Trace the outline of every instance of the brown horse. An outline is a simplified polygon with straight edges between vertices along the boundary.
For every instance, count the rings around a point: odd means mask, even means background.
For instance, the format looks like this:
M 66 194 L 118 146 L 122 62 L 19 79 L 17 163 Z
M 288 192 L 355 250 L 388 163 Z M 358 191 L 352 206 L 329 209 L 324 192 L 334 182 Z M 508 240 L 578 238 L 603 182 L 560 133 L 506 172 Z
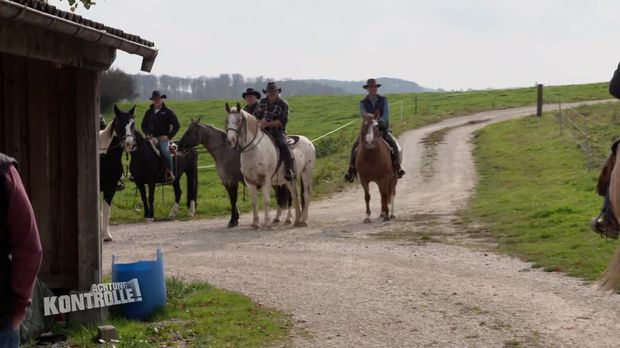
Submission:
M 620 151 L 616 151 L 615 164 L 614 162 L 609 184 L 609 198 L 612 211 L 616 217 L 620 217 Z M 620 247 L 619 247 L 614 258 L 608 267 L 600 283 L 601 287 L 605 290 L 620 290 Z
M 364 115 L 358 140 L 359 144 L 357 151 L 355 163 L 360 182 L 365 191 L 366 213 L 365 223 L 371 223 L 370 214 L 371 214 L 369 204 L 370 199 L 369 186 L 369 182 L 375 182 L 378 186 L 381 197 L 381 216 L 385 222 L 395 218 L 394 213 L 394 201 L 396 184 L 398 180 L 394 173 L 391 157 L 390 148 L 386 141 L 381 136 L 377 120 L 377 115 L 367 114 Z

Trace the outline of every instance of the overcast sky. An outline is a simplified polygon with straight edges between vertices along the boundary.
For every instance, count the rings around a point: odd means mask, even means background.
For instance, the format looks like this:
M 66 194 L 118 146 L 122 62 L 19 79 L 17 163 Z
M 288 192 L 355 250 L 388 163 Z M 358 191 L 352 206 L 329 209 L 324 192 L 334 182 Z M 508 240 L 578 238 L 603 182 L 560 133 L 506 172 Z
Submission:
M 450 89 L 527 86 L 538 82 L 546 84 L 565 84 L 608 81 L 620 59 L 620 1 L 534 0 L 507 1 L 499 0 L 384 0 L 378 1 L 354 0 L 257 0 L 253 1 L 165 0 L 97 0 L 97 5 L 86 11 L 81 7 L 77 12 L 84 16 L 154 41 L 160 52 L 152 73 L 185 76 L 216 76 L 222 73 L 240 73 L 247 77 L 262 76 L 278 78 L 323 78 L 349 80 L 360 80 L 376 76 L 398 77 L 414 81 L 426 87 Z M 140 58 L 120 52 L 114 65 L 130 73 L 139 72 Z M 67 9 L 67 0 L 51 0 L 53 4 Z

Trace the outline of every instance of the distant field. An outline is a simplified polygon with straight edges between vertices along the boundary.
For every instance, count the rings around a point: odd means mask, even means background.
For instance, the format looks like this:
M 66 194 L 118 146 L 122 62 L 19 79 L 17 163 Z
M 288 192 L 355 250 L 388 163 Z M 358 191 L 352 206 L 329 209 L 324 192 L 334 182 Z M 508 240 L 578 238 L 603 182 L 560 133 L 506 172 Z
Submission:
M 501 109 L 536 104 L 536 88 L 521 88 L 501 90 L 448 93 L 425 93 L 388 95 L 392 107 L 391 124 L 395 133 L 399 134 L 404 131 L 448 118 L 486 110 Z M 292 112 L 288 129 L 290 134 L 301 134 L 314 139 L 340 126 L 358 118 L 358 102 L 363 95 L 347 96 L 311 97 L 285 97 L 289 102 Z M 314 199 L 320 198 L 343 189 L 347 185 L 342 181 L 342 176 L 346 170 L 350 147 L 357 134 L 359 124 L 355 123 L 315 143 L 319 157 L 315 178 Z M 202 169 L 199 174 L 199 188 L 197 208 L 197 217 L 202 218 L 226 215 L 229 211 L 229 207 L 227 195 L 216 174 L 212 169 Z M 179 139 L 192 118 L 202 117 L 202 122 L 222 127 L 225 119 L 224 100 L 194 101 L 178 101 L 170 100 L 166 104 L 177 112 L 182 127 L 178 137 Z M 564 101 L 588 100 L 608 98 L 607 83 L 551 87 L 545 87 L 545 101 L 555 103 L 556 95 L 560 95 Z M 141 221 L 142 215 L 140 200 L 134 184 L 126 180 L 127 188 L 122 192 L 117 193 L 113 203 L 112 216 L 113 223 L 133 222 Z M 173 193 L 171 187 L 157 188 L 155 217 L 159 219 L 166 219 L 173 201 Z M 137 104 L 136 114 L 139 125 L 149 104 L 148 100 Z M 211 156 L 201 152 L 199 161 L 201 166 L 212 164 Z M 250 207 L 249 197 L 240 200 L 240 209 L 247 212 Z M 183 206 L 178 216 L 185 216 L 186 210 Z M 108 112 L 105 116 L 108 121 L 113 117 Z M 417 115 L 415 111 L 415 101 L 417 97 Z M 122 108 L 128 108 L 130 104 L 122 104 Z
M 620 103 L 609 103 L 577 108 L 575 114 L 587 116 L 594 161 L 591 171 L 587 171 L 587 159 L 583 150 L 578 147 L 565 130 L 561 131 L 554 114 L 544 114 L 542 118 L 532 117 L 492 125 L 481 130 L 475 140 L 475 155 L 479 177 L 479 184 L 471 206 L 464 214 L 468 219 L 484 223 L 488 230 L 482 232 L 498 240 L 501 250 L 524 258 L 549 271 L 560 271 L 590 280 L 596 279 L 608 264 L 617 245 L 617 241 L 607 241 L 590 231 L 589 220 L 598 214 L 602 205 L 602 199 L 594 191 L 602 161 L 609 153 L 612 141 L 620 135 Z

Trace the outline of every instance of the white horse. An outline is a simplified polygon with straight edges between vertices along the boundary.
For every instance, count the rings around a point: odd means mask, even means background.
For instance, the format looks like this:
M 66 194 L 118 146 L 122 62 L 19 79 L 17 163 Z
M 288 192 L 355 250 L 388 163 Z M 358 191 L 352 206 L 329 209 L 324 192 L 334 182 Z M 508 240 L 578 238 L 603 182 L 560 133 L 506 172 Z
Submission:
M 271 186 L 287 185 L 292 197 L 292 203 L 295 210 L 295 226 L 307 226 L 308 214 L 312 184 L 312 174 L 316 160 L 315 148 L 311 141 L 303 136 L 299 136 L 299 142 L 292 148 L 297 176 L 301 182 L 301 210 L 297 188 L 297 181 L 287 182 L 284 178 L 284 165 L 278 165 L 278 150 L 274 143 L 260 127 L 257 119 L 252 115 L 242 110 L 239 104 L 231 109 L 226 103 L 227 119 L 227 140 L 230 147 L 238 146 L 241 153 L 240 160 L 241 170 L 252 197 L 253 215 L 252 227 L 259 228 L 259 219 L 257 203 L 258 189 L 262 190 L 264 205 L 264 217 L 263 226 L 270 227 L 269 209 L 270 193 Z M 277 219 L 281 213 L 279 208 Z

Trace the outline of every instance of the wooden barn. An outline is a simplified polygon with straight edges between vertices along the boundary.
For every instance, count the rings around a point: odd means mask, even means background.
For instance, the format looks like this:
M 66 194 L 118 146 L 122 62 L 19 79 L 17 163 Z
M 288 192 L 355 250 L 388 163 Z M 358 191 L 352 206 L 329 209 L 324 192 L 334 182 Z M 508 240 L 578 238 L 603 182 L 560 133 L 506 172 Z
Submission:
M 108 69 L 115 59 L 117 49 L 143 57 L 141 70 L 150 71 L 158 52 L 153 43 L 104 25 L 58 9 L 39 1 L 25 0 L 0 0 L 0 151 L 17 159 L 20 165 L 19 169 L 35 211 L 43 248 L 43 261 L 39 276 L 51 288 L 65 291 L 90 289 L 91 284 L 99 282 L 101 277 L 101 241 L 99 233 L 99 185 L 98 130 L 100 73 Z

